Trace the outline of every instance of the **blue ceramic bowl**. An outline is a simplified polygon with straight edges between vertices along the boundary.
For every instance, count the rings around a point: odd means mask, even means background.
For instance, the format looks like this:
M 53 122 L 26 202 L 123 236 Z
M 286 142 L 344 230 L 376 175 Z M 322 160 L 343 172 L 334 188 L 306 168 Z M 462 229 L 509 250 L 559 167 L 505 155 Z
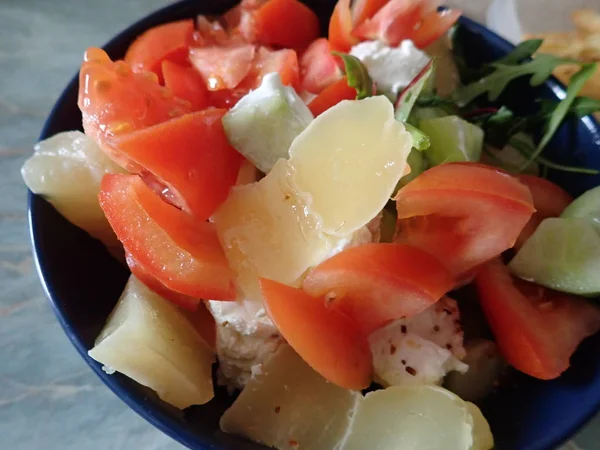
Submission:
M 107 386 L 129 406 L 148 421 L 181 443 L 193 449 L 258 450 L 264 447 L 221 433 L 218 426 L 219 417 L 232 400 L 221 390 L 209 404 L 180 412 L 161 402 L 153 393 L 120 375 L 109 376 L 102 371 L 100 365 L 88 357 L 87 353 L 120 295 L 128 275 L 127 271 L 110 257 L 101 245 L 63 219 L 45 200 L 29 193 L 29 216 L 31 235 L 36 263 L 43 286 L 58 319 L 75 348 Z M 559 379 L 543 382 L 523 376 L 518 378 L 515 387 L 505 389 L 487 400 L 482 408 L 490 422 L 499 450 L 541 450 L 552 449 L 570 436 L 597 411 L 600 403 L 600 335 L 586 340 L 573 359 L 571 368 Z M 191 17 L 197 14 L 218 14 L 233 6 L 236 0 L 186 0 L 169 6 L 139 21 L 113 39 L 104 47 L 112 58 L 121 58 L 134 38 L 150 27 L 166 22 Z M 564 125 L 549 151 L 555 160 L 566 163 L 600 168 L 600 133 L 597 125 L 590 117 Z M 466 47 L 469 63 L 476 64 L 505 55 L 512 46 L 488 30 L 464 17 L 458 37 Z M 78 81 L 75 77 L 68 85 L 51 112 L 39 139 L 45 139 L 61 131 L 81 129 L 81 116 L 77 106 Z M 502 100 L 514 109 L 521 112 L 535 108 L 534 97 L 562 98 L 564 91 L 556 82 L 550 82 L 534 90 L 526 83 L 515 83 Z M 550 173 L 553 179 L 575 195 L 600 183 L 600 177 Z M 324 30 L 335 1 L 308 1 L 320 16 Z

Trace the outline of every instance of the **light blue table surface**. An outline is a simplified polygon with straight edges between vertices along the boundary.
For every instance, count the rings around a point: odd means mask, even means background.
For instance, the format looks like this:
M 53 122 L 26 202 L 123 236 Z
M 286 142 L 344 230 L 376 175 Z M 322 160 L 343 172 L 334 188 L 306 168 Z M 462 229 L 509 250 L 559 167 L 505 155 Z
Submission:
M 174 450 L 182 447 L 148 424 L 129 409 L 98 380 L 71 346 L 45 300 L 32 262 L 26 220 L 26 191 L 18 170 L 30 153 L 50 108 L 67 82 L 77 70 L 86 47 L 100 45 L 133 21 L 168 2 L 164 0 L 0 0 L 0 450 Z M 600 450 L 600 417 L 596 419 L 562 450 Z

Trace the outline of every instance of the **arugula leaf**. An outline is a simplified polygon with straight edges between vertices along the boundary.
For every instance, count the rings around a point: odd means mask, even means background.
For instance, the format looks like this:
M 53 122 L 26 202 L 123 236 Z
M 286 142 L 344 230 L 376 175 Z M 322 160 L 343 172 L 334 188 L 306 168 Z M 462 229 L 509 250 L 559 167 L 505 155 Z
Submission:
M 373 82 L 369 74 L 367 69 L 359 59 L 351 55 L 338 52 L 332 52 L 332 54 L 340 57 L 344 62 L 346 74 L 349 86 L 355 88 L 357 92 L 357 95 L 356 99 L 360 100 L 374 95 Z
M 543 40 L 539 39 L 531 39 L 522 42 L 515 47 L 509 54 L 502 58 L 496 61 L 496 63 L 500 63 L 510 65 L 520 64 L 524 60 L 532 57 L 535 52 L 539 49 L 543 42 Z
M 578 63 L 573 60 L 552 55 L 540 54 L 535 59 L 518 65 L 514 65 L 498 62 L 489 65 L 495 70 L 488 75 L 480 79 L 458 89 L 453 96 L 455 100 L 460 106 L 464 106 L 470 103 L 481 95 L 486 94 L 489 101 L 495 101 L 510 82 L 520 77 L 530 75 L 530 85 L 537 86 L 544 82 L 549 78 L 556 67 L 563 64 Z
M 596 175 L 600 173 L 600 170 L 593 169 L 582 167 L 572 166 L 556 163 L 542 156 L 538 156 L 535 161 L 543 166 L 543 167 L 564 172 L 576 173 L 590 175 Z M 509 144 L 526 158 L 531 159 L 532 156 L 536 149 L 533 139 L 530 136 L 523 133 L 517 133 L 509 139 Z
M 428 136 L 422 132 L 417 128 L 405 122 L 406 131 L 410 133 L 413 141 L 412 147 L 420 151 L 427 150 L 430 146 L 430 141 Z
M 566 96 L 556 107 L 549 120 L 545 132 L 535 150 L 530 156 L 529 161 L 520 168 L 521 171 L 526 169 L 530 164 L 540 156 L 542 152 L 557 130 L 567 114 L 571 106 L 575 100 L 579 92 L 588 79 L 593 75 L 597 67 L 596 63 L 582 64 L 581 68 L 571 79 L 567 91 Z
M 413 79 L 401 93 L 399 96 L 395 106 L 395 119 L 402 122 L 406 122 L 414 105 L 433 73 L 434 69 L 434 62 L 432 59 Z
M 593 99 L 588 97 L 577 97 L 570 106 L 568 114 L 574 114 L 578 119 L 596 112 L 600 112 L 600 100 Z M 547 117 L 550 117 L 560 103 L 556 101 L 543 99 L 541 102 L 541 114 Z

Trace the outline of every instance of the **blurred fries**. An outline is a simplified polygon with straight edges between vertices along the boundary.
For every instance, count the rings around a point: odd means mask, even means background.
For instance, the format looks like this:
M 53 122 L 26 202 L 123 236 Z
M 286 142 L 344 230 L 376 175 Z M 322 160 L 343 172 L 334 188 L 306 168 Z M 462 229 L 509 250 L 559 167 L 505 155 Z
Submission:
M 578 9 L 571 14 L 571 19 L 575 27 L 575 31 L 535 34 L 529 34 L 523 37 L 527 39 L 544 39 L 539 52 L 553 54 L 586 62 L 600 62 L 600 13 L 590 9 Z M 600 68 L 586 84 L 579 95 L 600 99 Z M 557 68 L 553 74 L 564 84 L 568 84 L 571 77 L 578 69 L 578 65 L 565 65 Z M 600 120 L 600 113 L 595 116 Z

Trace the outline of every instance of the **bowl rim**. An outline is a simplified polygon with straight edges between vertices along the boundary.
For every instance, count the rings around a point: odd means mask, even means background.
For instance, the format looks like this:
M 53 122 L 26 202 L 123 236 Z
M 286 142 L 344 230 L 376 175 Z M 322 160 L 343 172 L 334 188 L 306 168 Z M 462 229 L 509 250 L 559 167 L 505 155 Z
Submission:
M 145 404 L 127 389 L 116 382 L 115 377 L 104 372 L 101 365 L 91 358 L 81 337 L 66 319 L 66 314 L 57 294 L 50 282 L 46 267 L 48 264 L 37 235 L 42 221 L 38 213 L 40 203 L 46 200 L 28 190 L 27 206 L 29 233 L 35 267 L 45 295 L 61 327 L 77 351 L 91 369 L 110 390 L 131 409 L 152 425 L 181 444 L 191 449 L 203 450 L 218 449 L 213 436 L 193 434 L 184 423 L 167 414 L 160 408 L 149 403 Z M 132 29 L 140 28 L 147 29 L 147 25 L 154 22 L 160 22 L 163 15 L 172 15 L 187 6 L 197 5 L 197 0 L 180 0 L 155 10 L 132 23 L 104 44 L 102 48 L 112 47 L 129 36 Z M 593 402 L 593 407 L 570 425 L 559 432 L 548 431 L 551 447 L 558 446 L 573 436 L 589 421 L 595 416 L 600 408 L 600 397 Z M 465 25 L 472 31 L 483 34 L 495 47 L 504 52 L 508 52 L 516 46 L 483 25 L 465 16 L 461 16 L 458 22 Z M 46 119 L 38 140 L 42 140 L 50 137 L 51 119 L 59 113 L 60 106 L 68 102 L 69 94 L 78 88 L 79 70 L 71 79 L 55 102 Z M 600 126 L 593 116 L 587 116 L 580 119 L 597 144 L 600 144 Z M 566 92 L 561 82 L 552 77 L 545 83 L 559 99 L 565 98 Z M 531 450 L 546 450 L 539 442 L 527 448 Z

